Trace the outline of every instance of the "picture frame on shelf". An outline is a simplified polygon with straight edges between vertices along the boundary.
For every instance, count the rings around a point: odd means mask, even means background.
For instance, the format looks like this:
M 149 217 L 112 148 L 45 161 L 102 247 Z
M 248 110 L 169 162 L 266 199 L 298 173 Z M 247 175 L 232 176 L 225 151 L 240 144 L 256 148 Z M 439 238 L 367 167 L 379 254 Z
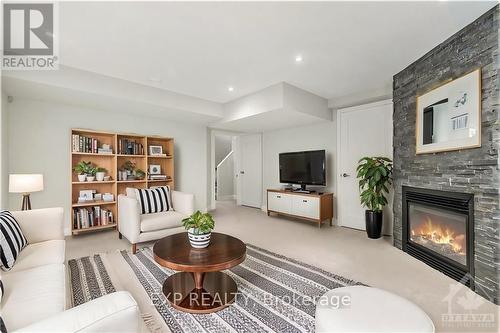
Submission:
M 152 145 L 150 146 L 149 147 L 149 155 L 152 156 L 165 156 L 165 154 L 163 152 L 163 147 L 158 145 Z
M 150 165 L 149 166 L 149 173 L 152 175 L 156 175 L 161 174 L 161 167 L 160 165 L 152 164 Z

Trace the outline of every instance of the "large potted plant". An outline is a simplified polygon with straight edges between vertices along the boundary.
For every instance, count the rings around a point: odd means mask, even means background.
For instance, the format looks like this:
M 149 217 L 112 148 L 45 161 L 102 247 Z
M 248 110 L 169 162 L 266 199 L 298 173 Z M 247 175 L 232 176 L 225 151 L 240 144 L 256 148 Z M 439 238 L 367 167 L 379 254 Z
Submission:
M 365 212 L 366 226 L 366 231 L 369 238 L 377 239 L 381 237 L 383 218 L 383 208 L 388 202 L 386 197 L 389 192 L 388 186 L 392 184 L 392 171 L 393 165 L 390 159 L 383 157 L 365 157 L 359 160 L 359 164 L 357 168 L 357 177 L 359 181 L 360 196 L 361 204 L 368 208 Z
M 182 220 L 183 225 L 188 232 L 188 236 L 191 246 L 195 248 L 206 248 L 210 242 L 211 232 L 214 228 L 215 222 L 212 216 L 208 213 L 201 213 L 199 210 L 190 216 Z

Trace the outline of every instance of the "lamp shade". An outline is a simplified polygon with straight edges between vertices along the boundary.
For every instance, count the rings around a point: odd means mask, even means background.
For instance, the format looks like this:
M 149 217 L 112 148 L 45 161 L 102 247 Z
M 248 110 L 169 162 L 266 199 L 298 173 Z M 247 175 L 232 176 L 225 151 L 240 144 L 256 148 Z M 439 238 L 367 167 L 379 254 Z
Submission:
M 9 192 L 14 193 L 28 193 L 35 192 L 43 190 L 43 174 L 9 174 Z

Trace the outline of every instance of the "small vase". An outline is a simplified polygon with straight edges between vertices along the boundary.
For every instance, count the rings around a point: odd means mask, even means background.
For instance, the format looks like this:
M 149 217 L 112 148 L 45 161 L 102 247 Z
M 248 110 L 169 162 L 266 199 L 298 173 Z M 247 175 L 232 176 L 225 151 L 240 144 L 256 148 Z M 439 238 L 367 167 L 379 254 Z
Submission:
M 78 181 L 80 182 L 84 182 L 86 181 L 86 177 L 88 177 L 84 174 L 81 174 L 76 177 L 78 177 Z
M 200 249 L 208 247 L 208 246 L 210 242 L 211 232 L 202 234 L 195 233 L 196 230 L 194 228 L 190 228 L 188 231 L 188 236 L 191 246 L 194 248 Z
M 97 172 L 96 175 L 96 180 L 99 181 L 103 181 L 105 176 L 105 172 Z

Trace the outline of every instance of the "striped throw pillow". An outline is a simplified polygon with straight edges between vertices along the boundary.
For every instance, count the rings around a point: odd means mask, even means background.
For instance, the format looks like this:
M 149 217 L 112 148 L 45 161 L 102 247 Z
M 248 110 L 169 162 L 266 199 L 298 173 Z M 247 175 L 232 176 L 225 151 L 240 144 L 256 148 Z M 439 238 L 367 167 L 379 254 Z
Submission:
M 0 332 L 3 333 L 7 333 L 7 329 L 6 328 L 3 320 L 1 316 L 0 317 Z M 4 292 L 4 288 L 2 280 L 0 278 L 0 303 L 1 303 Z
M 27 245 L 27 241 L 18 223 L 10 212 L 5 210 L 0 210 L 0 265 L 3 270 L 7 271 L 12 268 L 21 250 Z
M 146 189 L 135 189 L 136 197 L 140 204 L 141 214 L 146 214 L 162 212 L 173 210 L 173 207 L 171 201 L 170 190 L 169 186 L 163 186 L 154 188 Z

